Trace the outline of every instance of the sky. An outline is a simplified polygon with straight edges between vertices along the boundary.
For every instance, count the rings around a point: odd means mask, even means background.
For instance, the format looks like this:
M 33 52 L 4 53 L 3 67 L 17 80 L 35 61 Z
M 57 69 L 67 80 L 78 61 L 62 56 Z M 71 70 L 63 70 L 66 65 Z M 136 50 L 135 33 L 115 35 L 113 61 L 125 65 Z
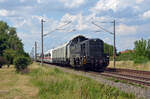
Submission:
M 54 48 L 63 44 L 67 42 L 77 35 L 83 35 L 90 38 L 100 38 L 105 42 L 109 44 L 113 44 L 113 35 L 108 32 L 103 31 L 102 29 L 91 23 L 94 23 L 102 27 L 111 32 L 113 32 L 113 25 L 112 21 L 115 20 L 116 22 L 116 47 L 118 51 L 122 51 L 128 49 L 134 49 L 134 41 L 142 39 L 140 38 L 149 39 L 150 37 L 150 0 L 0 0 L 0 20 L 7 22 L 9 26 L 15 27 L 17 30 L 17 34 L 22 41 L 23 42 L 25 51 L 30 53 L 34 45 L 35 41 L 37 42 L 38 46 L 38 52 L 41 53 L 41 19 L 44 19 L 44 34 L 49 34 L 44 37 L 44 51 Z

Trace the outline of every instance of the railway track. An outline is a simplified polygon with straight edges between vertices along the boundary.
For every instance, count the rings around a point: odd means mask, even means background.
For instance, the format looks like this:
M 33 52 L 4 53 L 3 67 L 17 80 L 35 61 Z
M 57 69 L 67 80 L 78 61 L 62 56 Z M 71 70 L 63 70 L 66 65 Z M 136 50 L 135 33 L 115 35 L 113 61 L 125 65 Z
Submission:
M 129 83 L 133 83 L 146 86 L 150 87 L 150 72 L 148 71 L 131 70 L 129 69 L 118 69 L 108 68 L 103 72 L 97 72 L 89 71 L 89 73 L 94 74 L 96 77 L 96 75 L 100 75 L 110 78 L 114 78 L 119 80 L 123 80 Z M 80 71 L 82 71 L 81 69 Z
M 121 80 L 125 80 L 125 81 L 138 84 L 150 87 L 150 72 L 148 71 L 141 71 L 137 70 L 123 69 L 116 69 L 108 68 L 102 73 L 99 74 L 102 75 L 106 77 L 117 78 L 115 79 Z

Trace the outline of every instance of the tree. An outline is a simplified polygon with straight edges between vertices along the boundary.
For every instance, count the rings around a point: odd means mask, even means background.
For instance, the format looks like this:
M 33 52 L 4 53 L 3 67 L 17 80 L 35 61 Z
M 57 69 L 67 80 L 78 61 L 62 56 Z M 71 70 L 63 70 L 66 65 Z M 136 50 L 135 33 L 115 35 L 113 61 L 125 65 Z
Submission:
M 144 40 L 144 39 L 141 39 L 141 40 L 135 41 L 134 45 L 135 44 L 135 47 L 134 50 L 135 50 L 135 61 L 137 64 L 139 62 L 143 63 L 143 61 L 145 62 L 147 62 L 149 58 L 150 59 L 150 40 Z M 142 60 L 144 60 L 142 61 Z M 146 60 L 146 61 L 145 61 Z
M 107 53 L 111 56 L 113 56 L 113 46 L 106 43 L 104 43 L 104 53 Z
M 147 44 L 146 40 L 142 39 L 141 40 L 135 41 L 135 46 L 134 51 L 135 49 L 135 55 L 138 56 L 146 56 L 147 48 Z
M 1 33 L 0 36 L 0 56 L 2 56 L 4 50 L 8 48 L 8 44 L 7 39 L 8 41 L 8 35 L 6 34 Z
M 9 27 L 6 22 L 0 21 L 0 34 L 4 33 L 5 35 L 8 31 Z
M 23 44 L 17 35 L 16 28 L 12 27 L 9 27 L 6 22 L 0 21 L 0 56 L 1 58 L 0 65 L 3 65 L 4 64 L 2 60 L 6 59 L 7 60 L 7 64 L 9 68 L 9 65 L 13 63 L 14 58 L 17 56 L 25 56 L 29 58 L 30 59 L 29 57 L 25 52 L 23 48 Z
M 16 55 L 16 51 L 15 51 L 11 49 L 6 49 L 8 50 L 5 50 L 3 55 L 4 57 L 7 61 L 8 68 L 10 65 L 11 64 L 13 64 L 13 61 Z

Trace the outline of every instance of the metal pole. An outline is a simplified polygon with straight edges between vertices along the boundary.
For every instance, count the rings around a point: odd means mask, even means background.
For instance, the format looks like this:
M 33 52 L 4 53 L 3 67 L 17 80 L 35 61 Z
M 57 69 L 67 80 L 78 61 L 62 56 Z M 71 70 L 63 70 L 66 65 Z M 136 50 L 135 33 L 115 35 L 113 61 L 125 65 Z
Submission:
M 37 60 L 37 44 L 35 40 L 35 63 Z
M 113 64 L 115 69 L 116 67 L 115 68 L 116 63 L 116 49 L 115 38 L 116 40 L 115 35 L 116 35 L 115 32 L 115 19 L 113 23 L 114 23 L 114 42 L 113 55 Z
M 41 20 L 41 64 L 43 67 L 43 22 L 44 22 L 42 18 Z

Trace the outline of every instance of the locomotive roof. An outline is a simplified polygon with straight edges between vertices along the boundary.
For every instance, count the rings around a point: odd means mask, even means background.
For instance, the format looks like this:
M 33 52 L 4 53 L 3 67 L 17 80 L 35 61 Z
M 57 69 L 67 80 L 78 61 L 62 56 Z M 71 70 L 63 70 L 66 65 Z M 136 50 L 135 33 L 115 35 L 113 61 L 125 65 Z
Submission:
M 85 39 L 85 40 L 89 39 L 82 35 L 76 35 L 78 36 L 74 36 L 71 40 L 71 41 L 79 38 L 80 39 Z
M 71 44 L 76 44 L 77 42 L 81 42 L 89 39 L 82 35 L 78 35 L 74 37 L 68 42 Z

